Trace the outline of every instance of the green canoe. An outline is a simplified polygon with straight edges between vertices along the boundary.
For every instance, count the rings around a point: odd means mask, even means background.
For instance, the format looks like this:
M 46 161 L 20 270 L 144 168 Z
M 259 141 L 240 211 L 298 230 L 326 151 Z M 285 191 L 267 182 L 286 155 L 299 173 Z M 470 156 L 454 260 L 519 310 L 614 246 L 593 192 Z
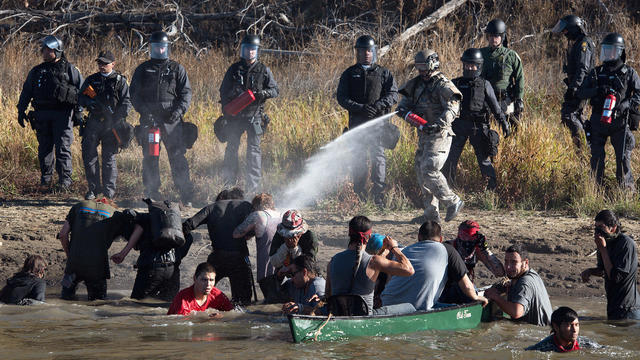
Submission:
M 288 315 L 290 328 L 294 342 L 298 343 L 313 340 L 321 341 L 332 340 L 339 340 L 351 337 L 362 336 L 380 336 L 429 330 L 454 330 L 469 329 L 477 327 L 481 321 L 483 310 L 480 302 L 467 304 L 402 315 L 370 316 L 352 317 L 342 316 L 334 317 L 298 315 Z

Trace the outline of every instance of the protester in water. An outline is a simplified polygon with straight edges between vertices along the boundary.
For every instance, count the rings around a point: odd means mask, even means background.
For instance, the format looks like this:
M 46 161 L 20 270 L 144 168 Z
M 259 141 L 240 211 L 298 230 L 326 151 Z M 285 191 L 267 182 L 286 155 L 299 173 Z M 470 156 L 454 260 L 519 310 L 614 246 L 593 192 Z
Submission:
M 289 210 L 282 216 L 282 222 L 277 226 L 277 230 L 270 247 L 270 262 L 275 269 L 275 274 L 264 279 L 261 284 L 262 289 L 267 291 L 267 295 L 265 295 L 265 302 L 270 303 L 277 303 L 287 301 L 288 294 L 281 288 L 286 276 L 291 276 L 292 272 L 292 266 L 294 259 L 300 256 L 306 256 L 315 262 L 318 249 L 318 241 L 313 231 L 309 230 L 308 225 L 298 210 Z
M 404 248 L 401 252 L 409 259 L 414 270 L 414 274 L 409 277 L 392 277 L 389 281 L 381 295 L 383 306 L 406 303 L 411 303 L 418 310 L 428 310 L 433 308 L 441 294 L 449 277 L 459 283 L 463 293 L 473 301 L 480 300 L 485 306 L 488 302 L 486 298 L 477 295 L 473 286 L 466 273 L 466 268 L 462 259 L 456 251 L 442 244 L 441 228 L 438 222 L 428 219 L 419 229 L 418 242 Z
M 171 315 L 175 314 L 188 315 L 193 312 L 204 311 L 210 308 L 222 311 L 229 311 L 235 309 L 230 300 L 218 289 L 214 286 L 216 279 L 216 272 L 213 266 L 207 262 L 202 262 L 197 267 L 193 279 L 193 285 L 180 291 L 173 300 L 167 314 Z M 223 314 L 215 313 L 210 317 L 221 318 Z
M 326 282 L 324 278 L 318 275 L 315 266 L 315 261 L 308 257 L 302 256 L 295 258 L 291 266 L 292 270 L 292 278 L 288 279 L 282 286 L 289 295 L 289 301 L 283 305 L 282 309 L 284 313 L 305 314 L 310 314 L 318 304 L 320 300 L 324 299 Z
M 212 244 L 212 253 L 208 256 L 207 260 L 217 271 L 216 283 L 228 276 L 231 285 L 232 301 L 243 305 L 251 303 L 253 277 L 246 239 L 233 239 L 233 232 L 247 217 L 252 211 L 252 204 L 243 200 L 244 194 L 241 189 L 235 188 L 223 194 L 219 194 L 219 200 L 205 207 L 193 216 L 183 222 L 183 231 L 186 237 L 192 231 L 201 225 L 206 224 Z
M 577 313 L 573 309 L 563 306 L 555 310 L 551 316 L 551 334 L 536 344 L 528 347 L 524 350 L 535 350 L 545 352 L 553 351 L 563 353 L 588 348 L 598 348 L 602 346 L 585 337 L 579 335 L 580 326 Z
M 544 284 L 542 280 L 536 271 L 530 268 L 528 253 L 520 243 L 507 248 L 505 255 L 505 270 L 506 274 L 510 280 L 506 298 L 501 295 L 501 291 L 495 286 L 489 289 L 485 292 L 485 296 L 489 299 L 494 301 L 498 306 L 514 320 L 521 321 L 540 326 L 545 326 L 549 324 L 552 309 L 550 300 Z
M 115 238 L 119 236 L 128 237 L 133 230 L 133 218 L 126 213 L 117 211 L 109 203 L 108 199 L 104 198 L 98 201 L 90 200 L 82 201 L 73 206 L 67 216 L 64 224 L 58 235 L 67 259 L 62 285 L 61 297 L 66 300 L 76 300 L 76 288 L 80 282 L 84 282 L 87 289 L 89 301 L 106 298 L 107 290 L 107 281 L 110 277 L 108 250 Z
M 252 201 L 253 212 L 233 231 L 233 238 L 245 241 L 251 237 L 255 236 L 256 244 L 256 278 L 265 299 L 268 293 L 266 286 L 265 278 L 274 274 L 274 269 L 269 260 L 269 252 L 273 237 L 281 220 L 280 213 L 276 210 L 272 195 L 266 193 L 262 193 L 255 196 Z
M 395 260 L 388 260 L 385 253 L 378 255 L 370 255 L 364 250 L 372 234 L 372 223 L 366 216 L 356 216 L 349 221 L 349 241 L 347 249 L 333 256 L 327 267 L 327 278 L 325 294 L 329 299 L 332 295 L 354 295 L 362 297 L 369 315 L 373 313 L 373 298 L 376 281 L 380 273 L 385 273 L 392 276 L 410 276 L 414 274 L 414 268 L 409 260 L 400 249 L 397 242 L 389 236 L 384 238 L 383 246 L 395 256 Z
M 597 267 L 584 270 L 581 275 L 584 282 L 588 282 L 591 276 L 603 276 L 607 300 L 607 316 L 609 320 L 624 319 L 640 319 L 640 295 L 637 288 L 637 277 L 638 263 L 637 250 L 634 240 L 623 232 L 621 224 L 615 214 L 609 210 L 601 210 L 595 218 L 595 228 L 594 239 L 597 249 Z
M 0 301 L 7 304 L 28 305 L 36 301 L 45 302 L 45 296 L 46 284 L 44 277 L 46 271 L 47 265 L 44 259 L 38 255 L 29 255 L 25 260 L 22 269 L 6 281 L 6 284 L 0 292 Z
M 463 259 L 466 266 L 469 278 L 473 283 L 475 279 L 475 267 L 478 261 L 482 262 L 491 272 L 495 277 L 503 277 L 505 274 L 503 265 L 496 255 L 492 253 L 487 244 L 487 239 L 483 234 L 479 232 L 480 228 L 479 224 L 475 221 L 471 220 L 466 220 L 459 225 L 457 238 L 445 243 L 453 246 Z M 462 303 L 469 302 L 472 300 L 464 295 L 457 284 L 454 283 L 445 289 L 439 301 L 445 303 Z

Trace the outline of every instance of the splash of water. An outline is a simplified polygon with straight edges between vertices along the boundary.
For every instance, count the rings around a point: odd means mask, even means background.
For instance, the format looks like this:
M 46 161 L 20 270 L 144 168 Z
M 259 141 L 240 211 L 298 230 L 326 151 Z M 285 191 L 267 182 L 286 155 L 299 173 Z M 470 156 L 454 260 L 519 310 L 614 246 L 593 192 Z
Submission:
M 344 133 L 334 140 L 320 148 L 318 152 L 305 161 L 303 173 L 287 187 L 285 192 L 280 197 L 279 208 L 284 209 L 302 208 L 312 205 L 336 189 L 350 174 L 355 164 L 366 159 L 369 144 L 374 141 L 379 141 L 384 129 L 384 121 L 393 116 L 395 111 L 369 121 Z

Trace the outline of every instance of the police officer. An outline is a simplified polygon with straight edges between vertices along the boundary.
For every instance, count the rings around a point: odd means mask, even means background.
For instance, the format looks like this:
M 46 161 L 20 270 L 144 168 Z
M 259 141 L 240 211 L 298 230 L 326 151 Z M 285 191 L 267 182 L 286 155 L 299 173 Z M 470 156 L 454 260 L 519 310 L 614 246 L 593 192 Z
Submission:
M 32 128 L 36 131 L 38 143 L 38 157 L 40 165 L 41 175 L 40 184 L 48 187 L 52 182 L 54 158 L 53 152 L 55 147 L 56 171 L 58 175 L 58 183 L 55 190 L 67 192 L 72 182 L 72 164 L 71 145 L 73 141 L 72 124 L 80 125 L 82 118 L 82 108 L 77 106 L 78 92 L 83 79 L 78 69 L 67 60 L 63 50 L 63 42 L 55 36 L 49 35 L 42 40 L 41 53 L 44 62 L 31 69 L 24 84 L 17 106 L 18 110 L 18 123 L 25 128 L 25 121 L 30 120 Z M 28 120 L 26 112 L 30 102 L 35 110 L 34 116 Z
M 193 185 L 190 179 L 188 162 L 185 157 L 186 147 L 183 141 L 183 117 L 190 105 L 192 93 L 188 77 L 184 67 L 177 62 L 168 58 L 170 49 L 168 36 L 164 31 L 153 32 L 150 38 L 150 60 L 144 62 L 137 67 L 133 75 L 130 88 L 131 100 L 135 109 L 140 115 L 141 130 L 137 137 L 145 142 L 145 136 L 151 127 L 160 127 L 160 138 L 166 147 L 174 183 L 181 195 L 183 204 L 190 204 L 193 193 Z M 159 170 L 159 157 L 150 155 L 147 148 L 143 146 L 143 180 L 146 196 L 155 199 L 161 199 L 159 189 L 161 184 Z
M 447 208 L 445 221 L 450 221 L 454 219 L 465 204 L 450 188 L 441 170 L 447 158 L 454 133 L 451 126 L 454 119 L 458 116 L 462 95 L 455 85 L 438 70 L 440 65 L 437 53 L 433 50 L 419 51 L 415 57 L 415 67 L 419 72 L 419 76 L 415 77 L 402 86 L 399 92 L 403 96 L 398 105 L 398 115 L 405 119 L 411 112 L 426 120 L 426 125 L 423 129 L 418 131 L 419 142 L 415 157 L 415 166 L 419 185 L 423 191 L 424 215 L 412 220 L 416 223 L 422 223 L 427 220 L 432 220 L 440 222 L 439 209 L 439 202 L 443 203 Z
M 93 200 L 100 191 L 106 197 L 111 199 L 115 196 L 117 172 L 116 156 L 119 144 L 122 146 L 122 133 L 116 137 L 119 122 L 125 122 L 131 107 L 128 84 L 125 77 L 115 70 L 115 57 L 111 51 L 101 51 L 96 60 L 99 71 L 89 76 L 84 82 L 80 90 L 79 103 L 90 111 L 83 131 L 82 148 L 83 159 L 88 186 L 88 190 L 85 196 L 85 200 Z M 100 143 L 102 147 L 102 187 L 101 182 L 97 148 Z
M 364 34 L 357 39 L 354 47 L 356 54 L 356 64 L 346 69 L 341 75 L 337 91 L 337 102 L 349 112 L 349 129 L 353 128 L 370 120 L 389 113 L 391 109 L 398 101 L 397 87 L 394 78 L 389 70 L 376 64 L 376 47 L 373 37 Z M 380 207 L 383 203 L 383 190 L 385 186 L 385 174 L 386 162 L 383 145 L 378 141 L 369 142 L 363 159 L 354 163 L 353 173 L 354 191 L 362 198 L 366 198 L 365 188 L 367 177 L 367 157 L 371 158 L 371 170 L 372 192 L 375 203 Z
M 604 169 L 605 152 L 604 147 L 609 136 L 615 152 L 616 162 L 616 177 L 619 184 L 633 191 L 635 186 L 630 163 L 631 152 L 635 145 L 635 139 L 629 127 L 628 119 L 630 110 L 637 109 L 640 104 L 640 78 L 635 70 L 625 63 L 626 59 L 625 43 L 623 37 L 617 33 L 610 33 L 602 39 L 600 58 L 602 64 L 594 68 L 585 79 L 576 96 L 581 99 L 590 99 L 592 110 L 590 120 L 592 129 L 591 142 L 591 168 L 594 173 L 598 183 L 602 184 Z M 610 114 L 602 112 L 609 96 L 615 97 L 615 106 Z
M 574 143 L 581 148 L 581 133 L 585 132 L 590 135 L 590 122 L 583 123 L 582 114 L 585 103 L 584 100 L 577 98 L 576 93 L 586 77 L 595 65 L 595 46 L 593 42 L 586 34 L 583 21 L 580 17 L 573 15 L 567 15 L 558 21 L 552 30 L 553 33 L 562 33 L 567 37 L 569 46 L 563 70 L 568 77 L 563 80 L 567 86 L 561 111 L 561 122 L 570 129 Z M 591 140 L 587 137 L 587 141 Z
M 485 30 L 488 46 L 481 49 L 484 60 L 482 71 L 482 76 L 491 83 L 497 98 L 503 111 L 508 118 L 514 132 L 517 130 L 517 126 L 524 109 L 523 97 L 524 93 L 524 78 L 522 62 L 518 54 L 507 47 L 506 26 L 502 20 L 495 19 L 489 22 Z
M 242 134 L 247 131 L 246 164 L 247 168 L 245 187 L 247 195 L 253 194 L 259 191 L 262 176 L 261 161 L 261 138 L 269 121 L 268 117 L 264 113 L 264 104 L 266 99 L 278 97 L 279 92 L 277 84 L 270 69 L 258 60 L 258 52 L 260 45 L 260 39 L 258 35 L 246 35 L 241 42 L 240 55 L 241 59 L 229 67 L 220 86 L 220 93 L 223 114 L 229 119 L 228 139 L 225 151 L 223 176 L 225 183 L 234 184 L 238 181 L 238 150 Z M 256 99 L 234 116 L 230 113 L 226 105 L 250 89 Z
M 496 189 L 496 175 L 491 158 L 491 147 L 489 133 L 490 129 L 489 118 L 489 109 L 500 124 L 506 137 L 510 132 L 510 126 L 498 103 L 491 85 L 488 81 L 481 77 L 483 58 L 479 49 L 471 48 L 463 52 L 461 59 L 463 66 L 463 76 L 451 80 L 462 93 L 462 100 L 460 112 L 460 117 L 453 122 L 453 130 L 454 134 L 449 155 L 443 169 L 449 183 L 453 185 L 455 181 L 457 164 L 468 138 L 473 147 L 482 175 L 488 179 L 487 189 L 492 190 Z

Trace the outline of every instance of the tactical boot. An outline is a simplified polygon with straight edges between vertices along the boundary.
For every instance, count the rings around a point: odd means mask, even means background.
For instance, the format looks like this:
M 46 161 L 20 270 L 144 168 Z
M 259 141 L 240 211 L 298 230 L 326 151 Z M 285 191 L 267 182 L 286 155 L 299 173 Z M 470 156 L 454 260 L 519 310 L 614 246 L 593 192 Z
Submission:
M 85 200 L 94 200 L 96 197 L 92 190 L 88 190 L 84 197 Z
M 461 211 L 464 206 L 464 202 L 460 199 L 458 202 L 454 204 L 447 207 L 447 210 L 445 218 L 445 222 L 447 222 L 451 221 L 456 218 L 456 217 L 460 211 Z

